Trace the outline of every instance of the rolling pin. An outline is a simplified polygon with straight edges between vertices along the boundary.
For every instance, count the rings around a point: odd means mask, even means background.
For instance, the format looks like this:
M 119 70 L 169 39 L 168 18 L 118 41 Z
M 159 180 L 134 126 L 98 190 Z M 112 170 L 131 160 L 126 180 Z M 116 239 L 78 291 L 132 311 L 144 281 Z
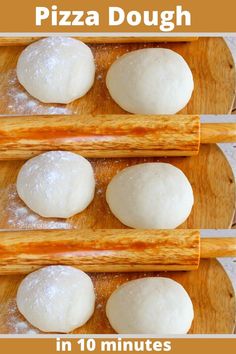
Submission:
M 130 35 L 124 36 L 93 36 L 87 37 L 89 36 L 71 36 L 86 43 L 95 44 L 102 44 L 109 43 L 113 44 L 122 43 L 139 43 L 148 42 L 152 43 L 159 42 L 185 42 L 194 41 L 198 39 L 198 37 L 179 37 L 147 36 L 149 37 L 143 36 L 134 36 Z M 30 44 L 44 37 L 0 37 L 0 46 L 25 46 Z
M 111 272 L 160 271 L 193 270 L 198 269 L 200 258 L 211 258 L 229 256 L 236 256 L 236 238 L 200 238 L 200 230 L 147 230 L 125 229 L 82 229 L 80 230 L 48 230 L 26 231 L 1 231 L 0 236 L 0 274 L 23 274 L 48 265 L 68 265 L 77 267 L 85 271 L 98 272 Z
M 153 115 L 124 115 L 94 115 L 78 116 L 74 115 L 38 116 L 1 116 L 0 135 L 0 159 L 4 160 L 11 159 L 26 159 L 49 150 L 66 150 L 79 153 L 86 157 L 102 158 L 107 157 L 129 157 L 152 156 L 190 156 L 198 154 L 200 143 L 236 142 L 236 123 L 200 123 L 200 117 L 196 115 L 157 116 Z

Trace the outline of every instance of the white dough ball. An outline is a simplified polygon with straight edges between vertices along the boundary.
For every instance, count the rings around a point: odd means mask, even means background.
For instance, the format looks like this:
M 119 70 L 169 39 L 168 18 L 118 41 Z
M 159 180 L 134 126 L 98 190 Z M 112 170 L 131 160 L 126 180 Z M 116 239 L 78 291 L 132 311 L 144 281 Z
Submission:
M 38 41 L 31 44 L 23 50 L 18 60 L 17 67 L 17 76 L 19 81 L 32 96 L 45 103 L 68 103 L 85 95 L 93 84 L 95 73 L 95 65 L 93 55 L 89 47 L 81 41 L 72 38 L 64 37 L 49 37 Z
M 106 313 L 110 323 L 114 330 L 120 334 L 152 334 L 161 335 L 186 334 L 190 328 L 194 315 L 193 306 L 189 295 L 181 285 L 172 279 L 159 277 L 160 278 L 148 277 L 127 282 L 114 291 L 108 300 L 106 307 Z
M 66 266 L 48 266 L 32 273 L 26 276 L 19 286 L 17 294 L 17 306 L 22 315 L 34 326 L 45 332 L 58 332 L 67 333 L 85 324 L 92 315 L 94 311 L 95 299 L 95 294 L 92 281 L 89 276 L 82 271 L 72 267 Z
M 166 163 L 145 163 L 132 166 L 124 169 L 114 176 L 107 187 L 106 198 L 108 204 L 113 214 L 124 224 L 132 228 L 149 229 L 170 229 L 175 228 L 184 222 L 190 214 L 194 200 L 192 188 L 187 178 L 181 170 L 170 164 Z
M 107 73 L 106 82 L 110 94 L 116 103 L 126 111 L 137 114 L 173 114 L 181 110 L 187 104 L 191 97 L 194 85 L 191 71 L 188 65 L 185 61 L 182 56 L 171 50 L 162 48 L 151 48 L 147 49 L 142 49 L 130 52 L 120 57 L 112 64 Z
M 94 197 L 95 185 L 95 180 L 92 166 L 89 161 L 81 156 L 74 153 L 63 151 L 50 151 L 35 157 L 29 160 L 23 165 L 18 174 L 16 186 L 19 197 L 23 200 L 28 207 L 36 213 L 44 217 L 49 217 L 68 218 L 84 210 L 90 203 Z

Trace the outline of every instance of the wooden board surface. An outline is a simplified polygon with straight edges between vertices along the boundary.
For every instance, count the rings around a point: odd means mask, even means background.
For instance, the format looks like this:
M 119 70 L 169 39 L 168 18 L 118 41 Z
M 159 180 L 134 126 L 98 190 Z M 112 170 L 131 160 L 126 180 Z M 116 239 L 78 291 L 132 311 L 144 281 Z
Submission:
M 194 41 L 198 40 L 198 37 L 185 37 L 181 36 L 181 37 L 147 36 L 149 37 L 141 36 L 133 36 L 129 34 L 128 36 L 113 36 L 115 37 L 109 36 L 102 36 L 104 37 L 99 36 L 87 37 L 82 35 L 73 37 L 86 43 L 128 43 L 158 42 L 156 43 L 165 42 L 185 42 Z M 28 45 L 44 37 L 36 36 L 38 37 L 30 37 L 0 37 L 0 46 L 9 46 L 24 45 Z
M 188 177 L 193 188 L 195 200 L 194 206 L 190 215 L 186 222 L 179 227 L 182 228 L 230 228 L 235 209 L 235 185 L 233 173 L 224 155 L 216 145 L 202 145 L 198 155 L 190 157 L 148 158 L 116 159 L 99 159 L 91 160 L 96 173 L 96 192 L 95 199 L 85 211 L 66 220 L 42 218 L 29 211 L 19 199 L 16 194 L 15 189 L 15 185 L 17 174 L 23 162 L 7 161 L 0 162 L 0 228 L 5 229 L 12 229 L 63 228 L 126 228 L 111 213 L 106 202 L 105 197 L 106 186 L 114 175 L 120 170 L 131 165 L 143 162 L 156 161 L 169 162 L 180 168 Z
M 28 210 L 16 195 L 15 182 L 17 173 L 23 162 L 0 162 L 0 228 L 4 229 L 80 228 L 126 228 L 110 213 L 105 200 L 105 187 L 115 173 L 126 166 L 141 162 L 156 161 L 170 162 L 182 169 L 188 177 L 193 187 L 195 196 L 195 204 L 189 219 L 180 227 L 185 228 L 230 228 L 235 208 L 235 185 L 232 171 L 222 152 L 214 145 L 202 146 L 198 156 L 187 158 L 141 158 L 117 160 L 105 159 L 93 161 L 97 179 L 97 187 L 95 199 L 86 211 L 68 220 L 44 220 Z M 15 74 L 15 66 L 22 47 L 0 48 L 0 114 L 85 114 L 123 113 L 122 109 L 111 100 L 105 85 L 105 75 L 110 64 L 119 56 L 128 51 L 144 47 L 159 46 L 158 44 L 140 44 L 92 45 L 97 64 L 96 84 L 85 97 L 67 106 L 57 105 L 44 105 L 31 98 L 17 82 Z M 197 41 L 189 43 L 175 43 L 161 44 L 161 47 L 167 47 L 177 51 L 187 60 L 193 72 L 195 83 L 195 91 L 188 105 L 181 113 L 197 114 L 210 113 L 230 113 L 235 93 L 235 74 L 232 57 L 222 38 L 202 38 Z M 235 320 L 235 301 L 231 284 L 225 273 L 215 260 L 202 262 L 198 271 L 165 273 L 162 275 L 172 277 L 184 285 L 192 298 L 196 314 L 191 333 L 232 333 Z M 133 278 L 151 275 L 147 273 L 131 274 L 120 274 L 102 274 L 93 276 L 98 296 L 95 316 L 78 332 L 83 333 L 113 333 L 105 317 L 104 304 L 109 294 L 120 284 Z M 22 277 L 18 276 L 0 277 L 0 333 L 15 333 L 30 332 L 30 328 L 16 310 L 14 300 L 17 286 Z
M 105 305 L 108 298 L 116 287 L 129 280 L 139 278 L 145 276 L 159 276 L 170 277 L 182 284 L 188 292 L 193 302 L 195 317 L 190 332 L 196 334 L 216 334 L 233 333 L 235 325 L 235 302 L 234 293 L 230 282 L 221 265 L 215 260 L 202 260 L 199 271 L 162 273 L 135 273 L 129 274 L 125 273 L 92 275 L 97 295 L 95 312 L 91 319 L 82 327 L 76 330 L 72 333 L 89 334 L 101 334 L 114 333 L 105 315 Z M 16 307 L 15 300 L 16 292 L 19 284 L 24 276 L 0 276 L 0 333 L 39 333 L 39 331 L 27 323 L 23 317 L 19 313 Z
M 118 44 L 104 44 L 91 45 L 96 61 L 97 67 L 95 84 L 88 94 L 68 105 L 49 105 L 41 104 L 36 100 L 32 99 L 18 83 L 15 74 L 15 69 L 18 57 L 22 51 L 22 47 L 0 47 L 0 114 L 49 114 L 53 113 L 58 114 L 69 113 L 85 114 L 89 113 L 94 114 L 106 114 L 125 113 L 111 98 L 106 87 L 105 82 L 106 73 L 109 67 L 117 58 L 123 54 L 136 49 L 150 47 L 163 47 L 172 49 L 180 54 L 185 58 L 193 72 L 195 87 L 191 100 L 188 104 L 180 113 L 189 114 L 226 114 L 231 112 L 235 95 L 235 70 L 232 56 L 225 42 L 222 38 L 199 38 L 199 40 L 186 43 L 140 43 Z

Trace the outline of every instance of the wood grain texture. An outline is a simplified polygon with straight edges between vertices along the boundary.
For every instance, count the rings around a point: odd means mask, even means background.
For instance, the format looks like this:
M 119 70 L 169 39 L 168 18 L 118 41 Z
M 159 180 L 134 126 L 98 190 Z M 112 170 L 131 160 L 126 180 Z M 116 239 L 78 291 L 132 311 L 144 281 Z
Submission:
M 53 150 L 65 150 L 77 152 L 86 157 L 126 157 L 149 156 L 185 156 L 196 155 L 199 150 L 200 141 L 199 136 L 200 120 L 199 116 L 160 116 L 114 115 L 78 116 L 74 115 L 65 117 L 57 115 L 55 116 L 39 116 L 35 120 L 35 116 L 29 117 L 1 117 L 0 134 L 0 159 L 26 159 L 46 151 Z
M 190 270 L 197 269 L 199 264 L 200 238 L 200 232 L 197 230 L 151 230 L 97 229 L 95 230 L 87 229 L 81 230 L 55 230 L 0 232 L 0 274 L 28 273 L 43 266 L 62 264 L 75 266 L 85 271 L 102 272 L 106 271 L 115 272 L 119 271 L 132 272 L 136 271 L 177 270 Z
M 94 283 L 96 291 L 96 308 L 94 314 L 91 318 L 83 327 L 77 329 L 72 333 L 85 334 L 110 334 L 114 333 L 105 314 L 105 306 L 108 298 L 113 291 L 119 286 L 127 281 L 148 276 L 162 276 L 171 278 L 182 284 L 189 294 L 193 302 L 195 317 L 190 332 L 194 334 L 232 334 L 235 326 L 235 300 L 233 288 L 225 272 L 220 264 L 215 260 L 202 260 L 198 271 L 178 272 L 157 272 L 135 273 L 116 273 L 92 274 L 92 279 Z M 0 276 L 0 333 L 4 334 L 13 333 L 20 333 L 34 329 L 31 325 L 27 325 L 24 319 L 19 313 L 15 305 L 15 298 L 17 289 L 24 276 L 16 275 L 14 276 Z M 19 327 L 19 323 L 24 324 Z
M 133 50 L 151 47 L 160 47 L 169 48 L 177 52 L 182 55 L 189 65 L 193 73 L 195 88 L 191 99 L 186 107 L 179 114 L 227 114 L 231 112 L 235 95 L 235 71 L 233 59 L 229 50 L 226 44 L 222 38 L 199 38 L 199 40 L 187 43 L 144 43 L 122 44 L 104 44 L 90 45 L 94 54 L 97 67 L 96 78 L 94 85 L 90 91 L 83 97 L 66 106 L 60 105 L 52 105 L 60 110 L 65 108 L 72 114 L 119 114 L 126 113 L 112 100 L 106 87 L 105 81 L 106 73 L 111 64 L 121 55 Z M 2 47 L 0 50 L 0 72 L 1 76 L 0 85 L 0 94 L 1 98 L 0 107 L 0 114 L 23 114 L 27 115 L 32 114 L 40 114 L 47 109 L 50 112 L 51 105 L 41 105 L 38 110 L 36 102 L 31 100 L 30 96 L 25 96 L 29 99 L 22 100 L 26 92 L 20 85 L 15 82 L 15 69 L 18 58 L 22 50 L 22 47 Z M 17 98 L 13 97 L 17 92 Z
M 64 115 L 42 116 L 22 116 L 1 116 L 0 137 L 0 159 L 4 160 L 13 159 L 27 159 L 46 151 L 55 150 L 64 150 L 76 152 L 86 157 L 130 157 L 153 156 L 195 156 L 199 151 L 200 143 L 236 142 L 236 123 L 210 123 L 200 124 L 200 117 L 192 115 L 175 115 L 171 116 L 159 115 L 117 115 L 73 115 L 65 117 Z
M 180 226 L 180 228 L 192 228 L 196 229 L 207 228 L 230 228 L 235 210 L 235 183 L 233 173 L 230 166 L 221 150 L 216 145 L 201 145 L 199 155 L 190 157 L 148 158 L 116 159 L 90 159 L 94 168 L 97 183 L 95 197 L 93 201 L 85 211 L 66 220 L 67 227 L 80 229 L 87 228 L 103 229 L 107 228 L 112 229 L 116 229 L 127 228 L 119 220 L 114 217 L 110 211 L 105 199 L 105 193 L 107 185 L 113 176 L 119 171 L 128 166 L 145 162 L 161 161 L 170 163 L 181 169 L 187 176 L 193 188 L 195 201 L 191 214 L 185 223 Z M 45 228 L 44 223 L 45 219 L 39 217 L 36 224 L 32 223 L 30 218 L 25 218 L 20 215 L 19 210 L 25 205 L 15 196 L 12 201 L 12 193 L 18 172 L 23 163 L 22 161 L 2 161 L 0 164 L 0 228 L 4 229 L 21 228 L 29 229 L 36 228 Z M 53 222 L 60 222 L 60 219 L 49 219 Z M 32 218 L 35 218 L 35 214 L 31 213 Z M 18 208 L 12 206 L 13 202 Z
M 142 162 L 157 161 L 169 162 L 182 169 L 189 179 L 193 187 L 195 198 L 195 203 L 191 215 L 181 228 L 229 228 L 231 224 L 235 208 L 235 186 L 232 171 L 222 152 L 214 145 L 202 145 L 199 155 L 193 157 L 113 159 L 94 159 L 92 163 L 95 169 L 97 184 L 96 196 L 93 202 L 84 212 L 66 221 L 66 227 L 79 229 L 90 228 L 111 228 L 115 229 L 126 228 L 110 212 L 105 200 L 105 189 L 110 180 L 118 171 L 127 166 Z M 105 77 L 107 69 L 116 58 L 128 51 L 146 47 L 164 47 L 173 49 L 184 57 L 192 69 L 195 83 L 195 89 L 189 104 L 179 113 L 188 114 L 202 114 L 206 113 L 219 114 L 230 113 L 235 94 L 235 72 L 232 57 L 223 39 L 219 38 L 202 38 L 197 41 L 189 43 L 177 43 L 159 44 L 148 43 L 91 45 L 97 64 L 97 71 L 95 84 L 86 96 L 65 107 L 72 114 L 121 114 L 125 113 L 110 97 L 105 85 Z M 81 333 L 113 333 L 105 315 L 105 304 L 108 297 L 117 286 L 129 280 L 145 276 L 168 276 L 183 284 L 193 300 L 195 311 L 195 319 L 190 333 L 232 333 L 235 323 L 235 300 L 231 283 L 219 263 L 214 260 L 204 260 L 197 271 L 184 272 L 144 273 L 108 273 L 92 275 L 97 295 L 97 307 L 94 315 L 88 323 L 76 332 Z M 0 93 L 1 97 L 0 106 L 0 114 L 41 115 L 47 108 L 50 112 L 51 105 L 41 105 L 41 110 L 32 108 L 32 103 L 37 105 L 16 81 L 15 76 L 15 68 L 17 60 L 23 47 L 0 47 Z M 31 213 L 26 219 L 23 212 L 27 209 L 15 194 L 15 186 L 16 176 L 23 162 L 17 161 L 1 161 L 0 166 L 0 229 L 38 229 L 47 227 L 43 219 L 38 219 Z M 24 320 L 19 314 L 12 312 L 12 302 L 14 302 L 17 287 L 23 276 L 0 276 L 0 333 L 19 333 L 19 329 L 16 325 L 14 315 L 21 321 Z M 59 110 L 65 108 L 61 105 L 54 105 Z M 60 221 L 52 220 L 53 225 Z M 28 99 L 21 100 L 22 96 Z
M 63 264 L 77 267 L 87 272 L 105 272 L 164 271 L 189 270 L 196 270 L 199 265 L 200 258 L 210 258 L 236 256 L 236 238 L 205 238 L 200 241 L 200 230 L 158 230 L 102 229 L 84 229 L 80 230 L 56 230 L 0 231 L 0 274 L 22 274 L 30 272 L 44 266 Z
M 156 36 L 156 37 L 152 36 L 147 37 L 143 36 L 134 36 L 126 36 L 125 37 L 119 36 L 99 36 L 87 37 L 83 36 L 79 37 L 80 36 L 74 36 L 72 37 L 87 43 L 102 43 L 100 44 L 107 43 L 132 43 L 155 42 L 159 43 L 166 42 L 189 42 L 198 40 L 198 37 L 160 37 Z M 40 39 L 46 37 L 0 37 L 0 46 L 23 46 L 28 45 Z
M 209 258 L 226 257 L 224 256 L 231 257 L 235 257 L 236 253 L 236 237 L 232 237 L 230 238 L 224 237 L 226 238 L 202 238 L 200 244 L 200 250 L 201 258 Z
M 202 123 L 200 127 L 200 139 L 201 143 L 219 143 L 223 142 L 228 143 L 234 143 L 236 140 L 236 123 L 227 123 L 221 122 L 223 123 L 215 123 L 217 124 L 209 123 Z

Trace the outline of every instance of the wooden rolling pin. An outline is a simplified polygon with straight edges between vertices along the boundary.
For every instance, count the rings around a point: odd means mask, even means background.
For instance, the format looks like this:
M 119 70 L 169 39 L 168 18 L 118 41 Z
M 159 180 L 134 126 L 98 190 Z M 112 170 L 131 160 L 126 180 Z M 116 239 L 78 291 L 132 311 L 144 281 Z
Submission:
M 193 270 L 198 268 L 200 258 L 206 258 L 228 256 L 236 256 L 236 238 L 200 238 L 200 230 L 161 230 L 105 229 L 97 230 L 84 229 L 80 230 L 51 230 L 29 231 L 5 231 L 0 233 L 0 274 L 8 274 L 27 273 L 44 266 L 51 265 L 69 265 L 77 267 L 85 271 L 98 272 L 119 272 L 175 270 Z
M 112 43 L 116 44 L 117 43 L 135 43 L 152 42 L 150 43 L 159 42 L 185 42 L 194 41 L 198 39 L 198 37 L 174 37 L 142 36 L 134 36 L 130 35 L 128 36 L 92 36 L 88 37 L 82 36 L 78 37 L 73 36 L 73 37 L 86 43 L 97 44 Z M 0 46 L 23 46 L 28 45 L 44 37 L 0 37 Z
M 51 150 L 66 150 L 79 153 L 86 157 L 127 157 L 150 156 L 189 156 L 198 154 L 200 143 L 236 142 L 236 123 L 208 123 L 200 124 L 200 117 L 196 115 L 157 116 L 131 115 L 120 115 L 78 116 L 74 115 L 70 116 L 16 116 L 12 117 L 1 116 L 0 135 L 0 159 L 27 159 L 40 153 Z

